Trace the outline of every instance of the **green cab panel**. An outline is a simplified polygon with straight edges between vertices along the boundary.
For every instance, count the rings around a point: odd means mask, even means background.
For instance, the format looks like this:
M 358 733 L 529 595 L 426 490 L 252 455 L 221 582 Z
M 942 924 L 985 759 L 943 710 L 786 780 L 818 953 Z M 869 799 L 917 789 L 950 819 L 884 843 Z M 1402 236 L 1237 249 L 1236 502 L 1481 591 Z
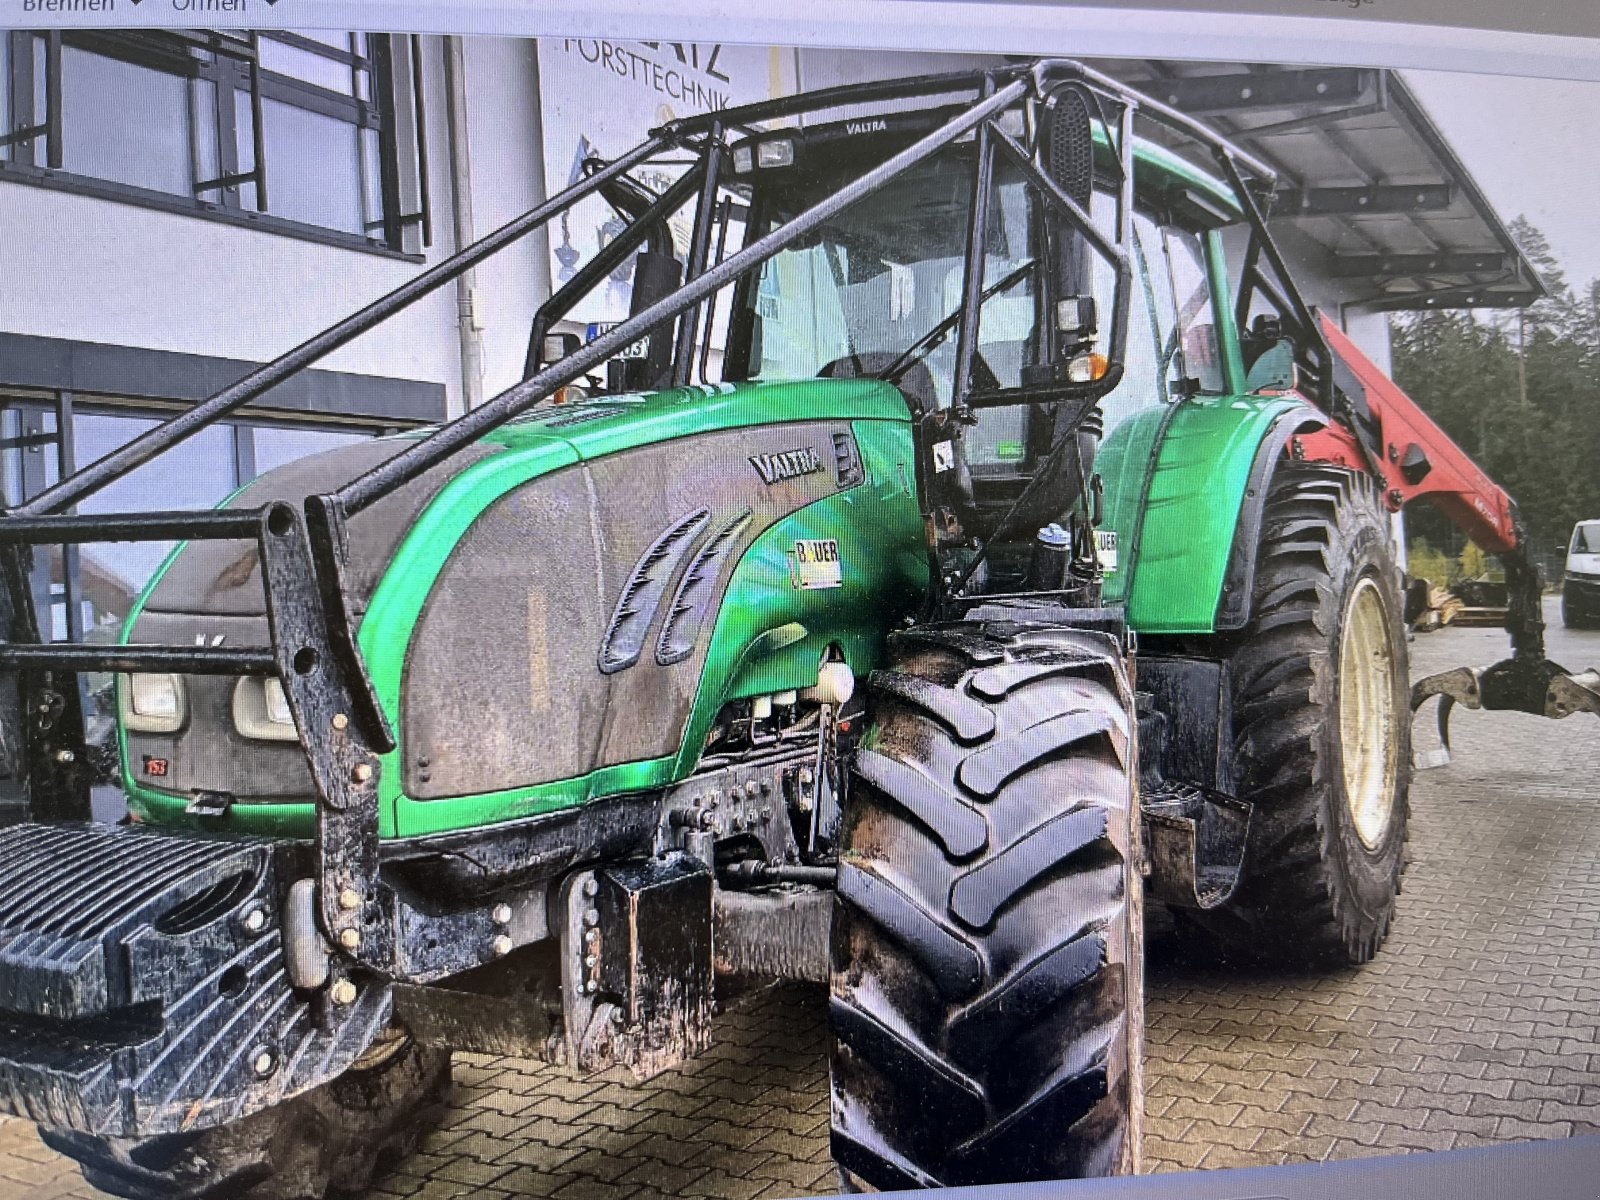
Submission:
M 1130 626 L 1138 632 L 1154 634 L 1204 634 L 1212 632 L 1251 470 L 1262 442 L 1279 417 L 1298 406 L 1297 401 L 1272 396 L 1199 397 L 1134 415 L 1110 432 L 1095 462 L 1105 482 L 1105 529 L 1117 534 L 1117 566 L 1105 575 L 1105 602 L 1125 605 Z
M 546 409 L 494 431 L 407 523 L 374 577 L 358 636 L 374 685 L 401 744 L 382 761 L 379 832 L 390 839 L 474 828 L 563 809 L 601 796 L 665 786 L 693 772 L 719 713 L 730 700 L 810 687 L 825 656 L 841 655 L 860 676 L 874 669 L 889 629 L 922 604 L 929 570 L 914 482 L 914 450 L 908 408 L 897 389 L 876 380 L 819 380 L 790 383 L 703 386 Z M 309 795 L 248 795 L 241 788 L 228 816 L 206 828 L 306 837 L 316 821 Z M 189 794 L 134 777 L 138 748 L 121 730 L 129 807 L 141 821 L 183 825 Z M 258 745 L 246 750 L 292 774 L 296 744 Z M 673 591 L 703 566 L 718 591 L 695 610 L 695 590 Z M 215 727 L 223 722 L 224 699 L 199 693 Z M 615 641 L 632 646 L 633 660 L 619 667 L 607 660 Z M 246 631 L 265 615 L 243 610 L 225 618 Z M 331 455 L 317 491 L 344 482 Z M 190 616 L 153 612 L 143 619 L 163 629 Z M 637 622 L 629 609 L 635 591 L 655 605 Z M 828 561 L 802 569 L 795 558 L 821 547 Z M 125 641 L 158 585 L 157 577 L 123 632 Z M 543 736 L 544 753 L 529 755 L 530 730 Z M 675 529 L 692 531 L 664 550 L 658 544 Z M 723 558 L 705 558 L 721 537 L 731 547 Z M 667 626 L 690 613 L 673 647 Z M 208 731 L 215 743 L 238 737 L 223 726 Z M 652 581 L 646 567 L 667 562 Z M 247 487 L 236 503 L 254 503 Z

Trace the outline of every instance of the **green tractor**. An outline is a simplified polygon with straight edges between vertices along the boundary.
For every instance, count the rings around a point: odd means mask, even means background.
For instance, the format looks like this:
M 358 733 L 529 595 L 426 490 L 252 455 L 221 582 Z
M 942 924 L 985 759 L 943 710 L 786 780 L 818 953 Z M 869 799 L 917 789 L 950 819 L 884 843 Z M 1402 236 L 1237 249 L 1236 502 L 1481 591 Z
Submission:
M 1215 954 L 1339 965 L 1367 961 L 1389 931 L 1405 853 L 1411 691 L 1389 514 L 1419 496 L 1468 497 L 1517 563 L 1514 510 L 1297 290 L 1264 224 L 1270 171 L 1193 120 L 1072 62 L 845 87 L 672 122 L 549 201 L 205 402 L 0 517 L 7 641 L 0 649 L 1 769 L 33 819 L 0 831 L 0 1109 L 29 1119 L 99 1187 L 128 1198 L 305 1198 L 364 1187 L 438 1111 L 453 1049 L 530 1055 L 587 1072 L 622 1064 L 646 1078 L 708 1047 L 720 977 L 812 980 L 829 986 L 833 1151 L 846 1187 L 888 1189 L 1135 1172 L 1140 1156 L 1143 897 L 1156 897 Z M 267 473 L 214 511 L 72 516 L 74 504 L 590 195 L 600 195 L 626 227 L 536 314 L 524 381 L 449 424 L 322 453 Z M 42 645 L 28 579 L 35 546 L 178 539 L 115 646 Z M 1594 681 L 1544 662 L 1537 616 L 1512 588 L 1513 660 L 1431 681 L 1447 705 L 1595 707 Z M 89 824 L 79 673 L 115 671 L 125 824 Z M 584 344 L 561 328 L 575 304 L 619 267 L 633 272 L 632 317 Z M 635 172 L 665 159 L 680 173 L 658 193 Z M 694 213 L 686 245 L 670 232 L 679 209 Z

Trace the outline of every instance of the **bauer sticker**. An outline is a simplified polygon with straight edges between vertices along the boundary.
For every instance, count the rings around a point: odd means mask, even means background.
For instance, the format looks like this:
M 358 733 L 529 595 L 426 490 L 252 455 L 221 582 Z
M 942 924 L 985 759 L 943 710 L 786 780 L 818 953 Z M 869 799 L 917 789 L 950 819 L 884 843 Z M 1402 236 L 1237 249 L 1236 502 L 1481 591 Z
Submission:
M 1114 531 L 1101 530 L 1096 532 L 1095 536 L 1097 556 L 1100 565 L 1103 570 L 1109 572 L 1115 572 L 1118 568 L 1118 534 Z
M 952 469 L 955 464 L 953 441 L 946 440 L 932 445 L 932 456 L 935 473 L 941 473 Z
M 802 539 L 796 541 L 790 554 L 791 580 L 794 587 L 804 590 L 834 589 L 842 587 L 842 564 L 838 543 L 836 539 Z

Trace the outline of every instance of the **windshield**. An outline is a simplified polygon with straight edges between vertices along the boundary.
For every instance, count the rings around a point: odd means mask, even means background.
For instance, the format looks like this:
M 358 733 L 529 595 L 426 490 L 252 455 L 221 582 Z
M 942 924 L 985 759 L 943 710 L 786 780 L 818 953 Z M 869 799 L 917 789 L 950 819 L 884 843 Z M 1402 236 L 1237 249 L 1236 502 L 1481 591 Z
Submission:
M 809 238 L 780 252 L 765 264 L 749 296 L 751 329 L 748 376 L 753 379 L 794 379 L 830 375 L 876 375 L 915 358 L 899 382 L 903 388 L 934 408 L 949 405 L 953 393 L 956 339 L 953 326 L 931 347 L 906 355 L 959 310 L 973 179 L 971 147 L 955 146 L 913 168 L 837 215 Z M 984 287 L 1005 283 L 983 305 L 974 382 L 975 387 L 1016 387 L 1031 347 L 1034 319 L 1030 195 L 1018 172 L 1000 169 L 991 203 Z M 837 180 L 813 179 L 788 185 L 758 204 L 758 236 L 832 193 Z
M 1570 553 L 1581 554 L 1600 554 L 1600 521 L 1579 523 L 1574 530 Z
M 747 336 L 745 378 L 775 379 L 889 374 L 908 395 L 928 409 L 949 406 L 954 390 L 956 339 L 952 319 L 959 307 L 973 183 L 973 146 L 952 145 L 838 214 L 808 238 L 774 255 L 741 295 Z M 1132 286 L 1120 384 L 1101 402 L 1107 438 L 1128 419 L 1188 396 L 1223 393 L 1226 386 L 1202 236 L 1138 209 L 1132 220 Z M 1038 200 L 1018 170 L 1002 159 L 997 163 L 985 249 L 984 281 L 972 382 L 974 389 L 1019 388 L 1023 366 L 1036 358 L 1036 315 Z M 1017 405 L 982 409 L 965 436 L 965 456 L 975 475 L 1017 473 L 1049 446 L 1049 414 Z M 836 190 L 838 179 L 815 176 L 766 184 L 753 198 L 755 236 L 760 236 Z M 1115 276 L 1109 261 L 1093 255 L 1090 286 L 1104 314 L 1111 311 Z M 1090 212 L 1103 234 L 1114 239 L 1115 198 L 1097 190 Z

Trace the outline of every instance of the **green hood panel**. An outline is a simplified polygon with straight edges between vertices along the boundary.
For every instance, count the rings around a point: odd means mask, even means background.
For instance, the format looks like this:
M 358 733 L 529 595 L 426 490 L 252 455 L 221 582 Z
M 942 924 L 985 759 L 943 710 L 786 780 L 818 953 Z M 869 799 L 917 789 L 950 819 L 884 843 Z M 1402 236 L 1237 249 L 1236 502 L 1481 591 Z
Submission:
M 1105 602 L 1125 605 L 1130 626 L 1138 632 L 1154 634 L 1202 634 L 1214 632 L 1218 606 L 1252 466 L 1258 450 L 1276 420 L 1300 403 L 1279 396 L 1204 397 L 1140 413 L 1119 425 L 1106 440 L 1095 463 L 1106 484 L 1106 528 L 1118 534 L 1118 570 L 1106 573 Z
M 899 471 L 874 472 L 865 484 L 812 503 L 775 523 L 758 536 L 738 560 L 720 603 L 693 705 L 673 752 L 662 757 L 608 766 L 571 779 L 465 797 L 420 801 L 402 794 L 399 751 L 385 760 L 381 794 L 396 836 L 409 837 L 482 826 L 563 809 L 602 796 L 663 786 L 692 774 L 717 714 L 728 700 L 813 685 L 825 651 L 837 647 L 860 677 L 877 666 L 888 629 L 920 605 L 928 583 L 920 514 L 914 495 L 900 484 Z M 843 584 L 837 590 L 809 591 L 792 587 L 788 552 L 798 540 L 824 537 L 838 540 Z M 910 428 L 903 423 L 859 422 L 854 427 L 864 461 L 877 464 L 892 458 L 905 463 L 908 480 L 911 460 Z M 401 656 L 368 649 L 379 694 L 392 714 Z M 376 659 L 388 659 L 381 682 Z
M 888 628 L 920 604 L 928 582 L 920 513 L 911 485 L 914 467 L 909 411 L 896 388 L 874 380 L 821 380 L 784 384 L 728 385 L 601 399 L 525 417 L 485 439 L 483 454 L 444 484 L 408 529 L 367 601 L 358 637 L 378 694 L 401 737 L 401 748 L 385 758 L 380 778 L 381 833 L 401 837 L 474 827 L 568 807 L 595 797 L 665 785 L 692 771 L 719 709 L 731 698 L 810 686 L 825 651 L 836 648 L 862 676 L 874 667 Z M 406 767 L 405 688 L 412 643 L 441 575 L 485 514 L 531 482 L 578 471 L 612 494 L 618 471 L 607 462 L 680 455 L 691 466 L 715 445 L 739 441 L 738 453 L 721 452 L 717 488 L 761 486 L 747 450 L 783 448 L 823 422 L 853 434 L 866 479 L 836 491 L 832 453 L 802 481 L 816 497 L 753 536 L 729 569 L 725 590 L 701 636 L 691 706 L 662 753 L 543 783 L 423 801 L 406 795 Z M 238 832 L 309 833 L 315 809 L 304 802 L 249 802 L 243 795 L 225 824 Z M 793 584 L 789 555 L 802 539 L 836 539 L 843 568 L 840 588 L 806 591 Z M 129 803 L 146 820 L 181 825 L 186 797 L 133 783 Z M 582 505 L 582 540 L 603 539 L 611 532 L 591 505 Z M 555 643 L 571 663 L 595 663 L 593 644 Z M 505 659 L 517 660 L 516 631 L 477 630 L 480 638 L 506 637 Z M 481 722 L 466 688 L 455 701 L 468 727 Z M 648 520 L 665 521 L 673 514 L 648 509 Z M 607 616 L 615 595 L 599 597 Z M 748 448 L 737 432 L 751 430 Z M 547 494 L 538 482 L 530 497 Z
M 694 386 L 629 396 L 607 397 L 540 411 L 512 422 L 487 435 L 482 441 L 516 450 L 551 439 L 565 441 L 581 459 L 589 460 L 639 446 L 715 431 L 821 419 L 910 421 L 906 400 L 892 384 L 873 379 L 816 379 L 793 382 L 767 382 Z

